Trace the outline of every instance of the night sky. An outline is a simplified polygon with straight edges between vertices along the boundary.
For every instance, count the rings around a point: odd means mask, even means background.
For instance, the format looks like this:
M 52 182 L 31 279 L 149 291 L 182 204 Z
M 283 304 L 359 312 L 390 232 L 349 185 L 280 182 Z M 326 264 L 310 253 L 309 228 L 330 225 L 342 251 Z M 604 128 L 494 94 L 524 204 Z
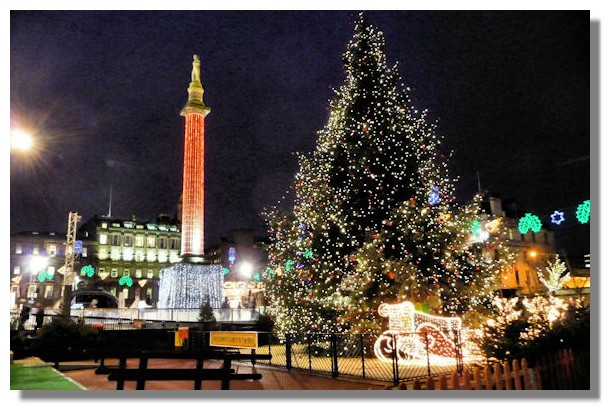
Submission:
M 216 243 L 234 228 L 251 228 L 264 237 L 266 229 L 259 215 L 263 207 L 281 202 L 287 207 L 291 198 L 290 187 L 298 167 L 296 153 L 314 150 L 316 133 L 325 126 L 332 91 L 345 80 L 341 56 L 351 38 L 357 11 L 35 11 L 12 11 L 10 15 L 10 127 L 32 131 L 38 146 L 29 156 L 10 154 L 10 203 L 11 233 L 26 230 L 66 231 L 68 211 L 78 211 L 84 222 L 95 215 L 108 214 L 110 185 L 113 189 L 112 216 L 152 220 L 162 213 L 175 216 L 182 186 L 184 120 L 179 113 L 186 101 L 194 53 L 200 55 L 205 104 L 213 109 L 206 119 L 206 247 Z M 590 198 L 590 49 L 589 12 L 368 11 L 367 18 L 385 34 L 388 63 L 398 62 L 403 82 L 411 88 L 416 108 L 428 108 L 432 122 L 437 120 L 446 150 L 453 152 L 452 174 L 458 176 L 457 201 L 466 202 L 478 189 L 477 171 L 482 189 L 506 199 L 516 199 L 521 213 L 537 213 L 545 223 L 554 209 L 564 210 L 570 220 L 555 233 L 567 253 L 589 252 L 589 225 L 580 225 L 573 216 L 578 203 Z

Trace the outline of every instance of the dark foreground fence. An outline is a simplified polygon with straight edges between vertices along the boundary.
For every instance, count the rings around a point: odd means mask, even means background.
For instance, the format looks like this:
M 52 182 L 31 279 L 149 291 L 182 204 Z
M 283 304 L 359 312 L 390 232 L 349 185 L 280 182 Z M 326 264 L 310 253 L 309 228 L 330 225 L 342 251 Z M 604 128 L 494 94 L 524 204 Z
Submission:
M 463 367 L 461 348 L 457 346 L 458 353 L 443 357 L 429 350 L 429 342 L 423 341 L 425 333 L 406 333 L 392 336 L 388 339 L 383 340 L 382 336 L 375 336 L 360 334 L 339 334 L 321 333 L 276 335 L 272 333 L 259 332 L 258 337 L 258 347 L 255 353 L 272 355 L 269 361 L 258 361 L 257 364 L 285 368 L 289 370 L 296 369 L 322 374 L 328 374 L 333 377 L 346 376 L 398 384 L 401 381 L 454 372 Z M 209 332 L 190 331 L 185 348 L 190 351 L 198 351 L 206 349 L 209 344 Z
M 463 355 L 458 333 L 452 331 L 443 339 L 434 339 L 434 333 L 407 333 L 399 334 L 385 333 L 381 335 L 316 333 L 276 335 L 270 332 L 258 331 L 258 347 L 253 351 L 259 355 L 271 355 L 270 359 L 256 361 L 257 365 L 278 367 L 290 370 L 303 370 L 324 375 L 353 377 L 402 385 L 418 379 L 439 379 L 443 376 L 461 375 L 470 369 L 474 375 L 477 367 L 483 368 L 479 361 L 470 362 L 467 356 Z M 125 350 L 164 349 L 177 350 L 174 334 L 179 327 L 189 327 L 188 336 L 181 348 L 188 352 L 200 352 L 210 348 L 210 330 L 219 330 L 215 327 L 204 330 L 199 323 L 189 323 L 130 320 L 88 320 L 87 325 L 97 328 L 100 336 L 96 348 L 101 346 Z M 545 356 L 535 359 L 530 370 L 539 388 L 547 390 L 568 389 L 589 389 L 589 353 L 581 351 L 546 351 Z M 61 354 L 48 357 L 67 360 Z M 61 346 L 75 351 L 74 344 Z M 46 351 L 54 350 L 60 352 L 60 348 L 46 347 Z M 53 316 L 45 316 L 45 323 L 50 322 Z M 16 332 L 12 331 L 11 350 L 14 346 L 13 339 Z

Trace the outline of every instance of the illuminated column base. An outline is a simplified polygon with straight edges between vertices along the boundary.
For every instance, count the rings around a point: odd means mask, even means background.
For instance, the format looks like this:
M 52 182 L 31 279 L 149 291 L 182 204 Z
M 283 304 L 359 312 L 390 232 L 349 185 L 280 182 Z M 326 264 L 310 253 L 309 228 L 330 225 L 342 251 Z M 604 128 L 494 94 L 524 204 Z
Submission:
M 221 265 L 201 265 L 193 264 L 179 263 L 167 268 L 161 269 L 160 273 L 159 298 L 157 308 L 162 309 L 170 308 L 185 309 L 199 309 L 208 299 L 212 308 L 220 308 L 223 300 L 223 291 L 224 279 Z

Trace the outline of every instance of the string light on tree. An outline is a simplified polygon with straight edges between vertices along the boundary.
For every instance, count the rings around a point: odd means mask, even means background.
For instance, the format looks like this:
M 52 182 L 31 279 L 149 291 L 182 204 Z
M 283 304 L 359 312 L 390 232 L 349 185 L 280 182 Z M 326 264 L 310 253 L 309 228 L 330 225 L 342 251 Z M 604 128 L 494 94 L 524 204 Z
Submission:
M 396 66 L 390 67 L 386 62 L 383 33 L 367 23 L 365 15 L 361 13 L 355 27 L 355 32 L 343 55 L 346 77 L 342 86 L 335 90 L 326 126 L 316 134 L 315 151 L 299 155 L 299 168 L 293 184 L 295 199 L 292 211 L 284 211 L 279 205 L 266 210 L 263 215 L 268 225 L 271 242 L 268 246 L 269 268 L 276 272 L 265 288 L 276 321 L 275 330 L 285 333 L 310 332 L 356 332 L 376 334 L 381 333 L 381 322 L 372 311 L 382 303 L 394 299 L 426 304 L 434 314 L 458 315 L 478 313 L 511 255 L 497 232 L 481 243 L 468 242 L 465 227 L 482 212 L 480 195 L 464 206 L 454 204 L 454 181 L 448 177 L 448 155 L 443 152 L 437 125 L 428 120 L 428 112 L 415 108 L 411 102 L 409 89 L 402 86 Z M 497 260 L 483 261 L 483 250 L 497 250 L 500 254 Z

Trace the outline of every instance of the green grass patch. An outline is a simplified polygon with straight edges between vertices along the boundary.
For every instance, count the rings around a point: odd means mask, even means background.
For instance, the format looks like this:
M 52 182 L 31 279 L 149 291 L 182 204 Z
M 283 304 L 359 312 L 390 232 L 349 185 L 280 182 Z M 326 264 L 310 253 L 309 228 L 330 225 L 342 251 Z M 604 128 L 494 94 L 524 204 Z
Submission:
M 47 366 L 35 365 L 28 363 L 15 362 L 10 364 L 10 390 L 84 390 L 73 382 L 63 376 L 52 368 Z

